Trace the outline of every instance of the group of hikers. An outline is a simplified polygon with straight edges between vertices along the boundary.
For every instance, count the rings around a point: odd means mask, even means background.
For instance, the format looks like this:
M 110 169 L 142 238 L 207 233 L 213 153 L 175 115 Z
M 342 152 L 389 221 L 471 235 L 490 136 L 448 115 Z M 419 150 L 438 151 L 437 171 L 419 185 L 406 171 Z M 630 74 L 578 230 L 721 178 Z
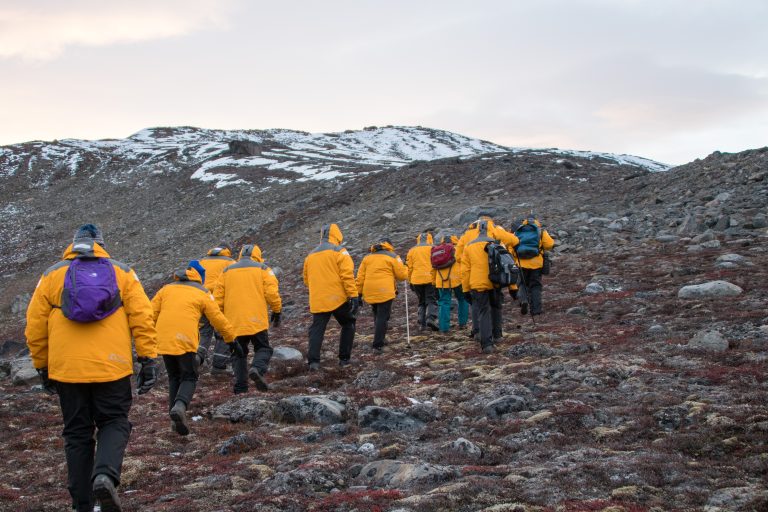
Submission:
M 139 369 L 136 378 L 137 394 L 148 393 L 158 378 L 157 355 L 162 355 L 168 378 L 168 408 L 174 433 L 189 435 L 186 413 L 196 388 L 200 368 L 207 362 L 211 344 L 215 340 L 210 365 L 212 373 L 225 372 L 231 362 L 235 394 L 247 392 L 249 379 L 260 392 L 270 389 L 265 378 L 272 355 L 268 330 L 281 324 L 282 304 L 277 276 L 264 261 L 258 244 L 243 244 L 236 260 L 229 244 L 221 243 L 199 260 L 193 260 L 173 273 L 173 281 L 161 288 L 150 301 L 133 269 L 109 257 L 101 230 L 91 223 L 79 226 L 61 261 L 45 270 L 28 305 L 25 335 L 31 358 L 46 392 L 58 395 L 63 418 L 69 490 L 74 510 L 91 512 L 97 500 L 103 512 L 122 511 L 117 491 L 124 453 L 131 430 L 128 414 L 132 403 L 131 377 L 134 372 L 134 353 Z M 404 264 L 389 238 L 383 238 L 371 246 L 355 274 L 353 259 L 343 245 L 343 234 L 336 223 L 322 227 L 320 244 L 304 259 L 303 280 L 309 291 L 310 326 L 307 362 L 309 371 L 320 370 L 321 346 L 331 316 L 340 324 L 339 366 L 350 365 L 358 311 L 364 301 L 370 305 L 374 318 L 373 354 L 381 354 L 399 282 L 406 281 L 418 298 L 418 329 L 449 332 L 453 297 L 457 305 L 458 326 L 463 329 L 473 318 L 469 336 L 479 341 L 482 353 L 490 353 L 502 335 L 503 290 L 519 301 L 521 314 L 541 315 L 541 274 L 547 272 L 547 254 L 555 242 L 533 215 L 509 232 L 483 215 L 460 236 L 440 233 L 435 243 L 431 232 L 420 233 Z M 252 347 L 253 356 L 249 367 L 247 360 Z

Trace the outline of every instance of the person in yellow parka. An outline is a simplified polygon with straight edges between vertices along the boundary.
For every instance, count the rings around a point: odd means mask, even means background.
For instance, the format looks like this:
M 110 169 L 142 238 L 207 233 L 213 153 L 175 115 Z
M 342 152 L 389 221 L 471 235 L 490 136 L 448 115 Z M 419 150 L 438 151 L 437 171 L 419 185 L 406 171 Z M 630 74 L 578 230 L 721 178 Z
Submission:
M 462 288 L 476 315 L 477 321 L 476 325 L 479 334 L 481 347 L 484 353 L 492 353 L 496 342 L 500 340 L 502 335 L 501 308 L 503 302 L 501 289 L 495 287 L 489 278 L 489 269 L 488 254 L 485 249 L 488 243 L 496 241 L 503 237 L 503 243 L 515 245 L 518 237 L 497 226 L 494 226 L 491 220 L 482 220 L 477 223 L 478 235 L 464 247 L 461 261 L 462 277 Z
M 343 235 L 337 224 L 323 225 L 320 233 L 322 242 L 305 258 L 303 269 L 303 280 L 309 291 L 309 305 L 313 318 L 309 331 L 308 365 L 310 370 L 319 370 L 322 344 L 326 327 L 332 315 L 341 326 L 338 355 L 340 367 L 349 365 L 354 341 L 357 313 L 360 305 L 360 301 L 354 274 L 354 263 L 348 252 L 342 245 Z
M 508 248 L 513 255 L 520 269 L 520 273 L 518 297 L 520 302 L 520 310 L 522 315 L 526 315 L 530 305 L 530 313 L 534 316 L 542 314 L 542 269 L 544 265 L 544 258 L 545 252 L 554 249 L 555 242 L 546 229 L 542 227 L 541 223 L 534 215 L 530 215 L 520 223 L 515 232 L 518 238 L 518 244 L 508 244 Z
M 462 291 L 461 284 L 461 264 L 456 260 L 450 267 L 435 270 L 434 285 L 438 293 L 438 312 L 440 332 L 447 333 L 450 328 L 451 307 L 452 295 L 456 297 L 458 308 L 458 324 L 460 328 L 465 327 L 468 322 L 469 306 Z M 457 236 L 450 236 L 446 235 L 439 239 L 439 244 L 450 244 L 454 245 L 459 242 Z
M 408 272 L 400 257 L 395 252 L 391 242 L 388 238 L 384 238 L 377 243 L 370 247 L 370 253 L 363 258 L 357 273 L 357 288 L 362 300 L 370 304 L 373 310 L 375 330 L 372 345 L 373 351 L 378 354 L 382 353 L 389 319 L 393 302 L 397 294 L 397 283 L 406 279 Z
M 508 246 L 513 243 L 517 243 L 517 239 L 514 234 L 507 231 L 500 226 L 495 224 L 492 218 L 487 215 L 481 215 L 477 220 L 469 224 L 467 229 L 461 237 L 456 245 L 456 254 L 457 260 L 461 263 L 463 259 L 463 255 L 466 245 L 476 239 L 479 235 L 479 231 L 478 227 L 481 221 L 486 221 L 488 228 L 488 236 Z M 502 335 L 502 323 L 501 321 L 503 296 L 500 292 L 493 295 L 494 300 L 491 306 L 491 313 L 493 317 L 493 335 L 494 339 L 500 339 Z M 472 320 L 472 328 L 469 334 L 469 338 L 476 338 L 479 334 L 479 322 L 477 316 L 478 310 L 473 303 L 471 308 Z M 465 295 L 468 300 L 471 300 L 471 295 Z
M 198 366 L 196 359 L 199 346 L 199 332 L 198 327 L 201 317 L 205 317 L 223 336 L 228 344 L 235 338 L 233 327 L 220 310 L 211 294 L 202 284 L 205 272 L 199 262 L 192 260 L 187 267 L 177 270 L 173 275 L 174 281 L 161 288 L 151 301 L 158 338 L 158 353 L 162 355 L 168 375 L 169 387 L 169 414 L 173 422 L 173 430 L 181 435 L 189 435 L 189 428 L 186 418 L 186 412 L 194 394 L 198 377 Z M 232 344 L 232 348 L 242 350 L 239 344 Z
M 279 292 L 278 281 L 272 269 L 263 262 L 261 250 L 258 245 L 247 244 L 241 248 L 239 262 L 224 268 L 213 293 L 217 303 L 234 328 L 237 343 L 242 347 L 242 356 L 238 353 L 233 353 L 233 368 L 235 377 L 234 394 L 248 392 L 248 376 L 260 391 L 268 391 L 269 387 L 264 378 L 273 352 L 269 343 L 268 330 L 270 321 L 274 327 L 279 327 L 282 308 L 282 302 Z M 253 344 L 254 354 L 250 369 L 246 368 L 249 344 Z M 268 307 L 272 312 L 270 317 Z
M 64 252 L 63 260 L 47 269 L 39 281 L 27 308 L 25 334 L 32 361 L 47 392 L 58 393 L 64 424 L 63 434 L 68 474 L 68 486 L 74 509 L 92 511 L 96 497 L 104 510 L 121 510 L 116 488 L 119 484 L 124 453 L 132 429 L 128 417 L 132 401 L 131 378 L 133 371 L 132 338 L 141 368 L 137 380 L 138 394 L 147 393 L 156 381 L 157 339 L 150 302 L 135 272 L 124 264 L 110 258 L 100 229 L 92 224 L 83 224 L 75 233 L 73 241 Z
M 211 373 L 224 373 L 230 360 L 230 350 L 220 334 L 215 331 L 207 317 L 203 316 L 200 327 L 200 345 L 198 349 L 198 364 L 202 365 L 207 358 L 212 337 L 215 339 L 214 350 L 211 360 Z M 213 293 L 215 285 L 224 268 L 235 263 L 231 246 L 223 241 L 215 247 L 209 250 L 205 256 L 198 261 L 204 269 L 205 273 L 203 285 L 207 288 L 209 292 Z
M 418 318 L 420 330 L 424 330 L 428 327 L 436 332 L 439 328 L 437 321 L 437 303 L 436 290 L 434 286 L 434 270 L 431 263 L 431 251 L 433 244 L 432 234 L 428 232 L 417 235 L 416 245 L 409 250 L 406 257 L 406 262 L 408 270 L 408 280 L 411 290 L 418 296 Z

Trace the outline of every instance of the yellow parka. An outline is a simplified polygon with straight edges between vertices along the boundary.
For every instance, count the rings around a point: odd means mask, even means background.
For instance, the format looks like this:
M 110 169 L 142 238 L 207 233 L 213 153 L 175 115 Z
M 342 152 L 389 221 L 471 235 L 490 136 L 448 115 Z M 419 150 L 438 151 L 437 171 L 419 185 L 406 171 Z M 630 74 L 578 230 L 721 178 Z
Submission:
M 543 251 L 548 251 L 553 249 L 555 242 L 546 230 L 542 228 L 539 244 L 539 254 L 533 258 L 519 259 L 513 248 L 518 243 L 512 244 L 507 244 L 507 248 L 513 256 L 519 267 L 527 269 L 539 269 L 543 267 Z M 541 230 L 541 225 L 538 220 L 534 220 L 534 222 Z M 530 220 L 526 219 L 520 225 L 528 224 Z
M 517 237 L 500 226 L 496 225 L 490 217 L 484 216 L 470 224 L 465 232 L 461 237 L 456 245 L 456 257 L 458 261 L 462 261 L 464 249 L 468 243 L 476 239 L 479 234 L 478 226 L 481 221 L 486 221 L 488 226 L 488 236 L 498 241 L 507 246 L 516 245 L 520 242 Z
M 461 286 L 461 265 L 458 260 L 450 267 L 442 269 L 434 269 L 434 286 L 439 289 L 451 289 Z M 438 243 L 450 243 L 455 246 L 458 242 L 458 237 L 454 236 L 449 237 L 443 237 Z
M 408 274 L 407 269 L 398 255 L 394 253 L 394 248 L 390 243 L 382 242 L 370 247 L 370 253 L 363 258 L 357 273 L 357 290 L 364 300 L 370 304 L 377 304 L 393 300 L 397 293 L 397 282 L 405 280 Z
M 218 305 L 233 327 L 235 336 L 252 335 L 267 330 L 269 326 L 268 308 L 277 313 L 281 312 L 282 303 L 279 291 L 278 281 L 272 269 L 263 263 L 261 249 L 256 245 L 244 245 L 241 251 L 240 258 L 238 262 L 224 268 L 214 290 L 214 297 Z
M 339 307 L 350 298 L 358 296 L 357 286 L 355 281 L 353 261 L 347 250 L 340 245 L 343 240 L 343 235 L 337 224 L 331 224 L 323 227 L 321 231 L 321 242 L 305 259 L 303 269 L 303 280 L 309 291 L 309 304 L 311 313 L 321 313 L 333 311 Z
M 406 260 L 408 271 L 408 279 L 409 283 L 415 285 L 432 284 L 434 281 L 434 270 L 431 263 L 431 250 L 433 243 L 433 239 L 431 233 L 422 233 L 417 236 L 416 245 L 409 250 L 407 254 Z
M 516 245 L 518 241 L 517 237 L 498 226 L 494 226 L 490 220 L 478 221 L 476 228 L 477 236 L 464 245 L 461 262 L 462 276 L 462 290 L 466 292 L 471 290 L 480 291 L 487 291 L 493 289 L 494 285 L 489 278 L 489 272 L 488 255 L 484 248 L 490 241 L 502 239 L 502 243 Z
M 224 268 L 235 263 L 231 251 L 227 248 L 217 247 L 208 251 L 207 255 L 199 260 L 205 271 L 205 280 L 203 284 L 210 292 L 213 292 L 216 283 Z
M 157 358 L 157 340 L 150 302 L 135 272 L 123 263 L 112 260 L 122 304 L 113 314 L 99 321 L 84 323 L 67 320 L 60 307 L 65 275 L 70 263 L 78 255 L 70 244 L 64 253 L 63 260 L 47 269 L 39 281 L 27 309 L 25 334 L 34 368 L 48 368 L 49 376 L 52 380 L 70 383 L 87 383 L 116 381 L 133 373 L 132 337 L 139 357 Z M 109 254 L 99 245 L 94 243 L 93 256 L 109 259 Z
M 158 353 L 162 355 L 179 355 L 190 352 L 196 352 L 199 345 L 199 320 L 203 314 L 228 343 L 234 339 L 234 328 L 222 313 L 213 297 L 201 283 L 201 275 L 192 267 L 174 274 L 174 282 L 166 285 L 158 291 L 151 301 L 158 338 Z

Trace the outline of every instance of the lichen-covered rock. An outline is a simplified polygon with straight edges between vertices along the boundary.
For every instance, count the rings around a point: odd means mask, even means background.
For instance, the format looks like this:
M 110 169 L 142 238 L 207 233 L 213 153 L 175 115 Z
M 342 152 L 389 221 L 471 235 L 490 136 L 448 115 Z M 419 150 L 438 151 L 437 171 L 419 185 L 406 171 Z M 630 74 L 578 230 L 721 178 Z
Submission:
M 33 385 L 39 383 L 39 376 L 29 357 L 23 357 L 25 358 L 15 359 L 11 364 L 11 370 L 10 374 L 13 384 L 18 385 Z
M 421 430 L 426 426 L 423 422 L 404 413 L 377 406 L 368 406 L 358 410 L 358 422 L 359 426 L 382 432 L 412 432 Z
M 719 298 L 722 297 L 732 297 L 740 295 L 744 290 L 740 287 L 726 281 L 717 280 L 695 285 L 688 285 L 681 288 L 678 292 L 678 298 L 685 299 Z
M 519 411 L 528 410 L 529 406 L 529 402 L 527 398 L 517 395 L 506 395 L 487 404 L 484 409 L 485 415 L 490 419 L 497 419 L 506 414 Z
M 724 352 L 728 350 L 729 346 L 728 340 L 719 332 L 715 330 L 703 330 L 696 333 L 687 346 L 694 349 L 700 349 L 715 352 Z
M 259 398 L 246 396 L 241 398 L 234 399 L 217 406 L 209 412 L 210 417 L 214 419 L 222 419 L 234 422 L 240 422 L 247 421 L 251 422 L 262 421 L 276 421 L 278 417 L 276 405 L 273 402 Z
M 366 464 L 361 470 L 356 480 L 365 485 L 376 487 L 387 487 L 408 488 L 417 484 L 438 483 L 448 480 L 457 476 L 456 470 L 448 467 L 425 463 L 415 464 L 394 460 L 378 460 Z
M 303 362 L 304 358 L 301 352 L 295 348 L 284 346 L 275 347 L 272 355 L 272 359 L 276 361 L 297 362 Z
M 347 417 L 346 406 L 338 401 L 334 400 L 327 396 L 292 396 L 280 400 L 278 404 L 278 410 L 282 420 L 291 423 L 297 423 L 308 422 L 326 425 L 346 422 Z

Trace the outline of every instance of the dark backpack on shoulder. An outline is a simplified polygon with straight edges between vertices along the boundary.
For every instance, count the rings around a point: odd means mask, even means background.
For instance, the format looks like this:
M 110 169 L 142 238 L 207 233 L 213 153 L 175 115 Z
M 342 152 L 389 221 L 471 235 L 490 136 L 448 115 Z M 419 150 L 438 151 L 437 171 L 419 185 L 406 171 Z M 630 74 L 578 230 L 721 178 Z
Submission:
M 61 307 L 63 315 L 70 320 L 82 323 L 87 323 L 101 320 L 109 316 L 122 306 L 122 302 L 113 264 L 108 258 L 93 257 L 92 246 L 90 252 L 84 247 L 79 247 L 81 255 L 72 260 L 68 267 L 64 280 L 64 285 L 61 297 Z
M 522 225 L 515 230 L 514 235 L 519 239 L 519 243 L 514 248 L 517 255 L 520 259 L 529 259 L 538 256 L 540 252 L 541 232 L 541 228 L 529 219 L 528 223 Z
M 504 245 L 496 241 L 488 242 L 485 248 L 488 254 L 489 268 L 489 279 L 497 288 L 507 287 L 517 282 L 518 278 L 519 270 L 512 256 Z

